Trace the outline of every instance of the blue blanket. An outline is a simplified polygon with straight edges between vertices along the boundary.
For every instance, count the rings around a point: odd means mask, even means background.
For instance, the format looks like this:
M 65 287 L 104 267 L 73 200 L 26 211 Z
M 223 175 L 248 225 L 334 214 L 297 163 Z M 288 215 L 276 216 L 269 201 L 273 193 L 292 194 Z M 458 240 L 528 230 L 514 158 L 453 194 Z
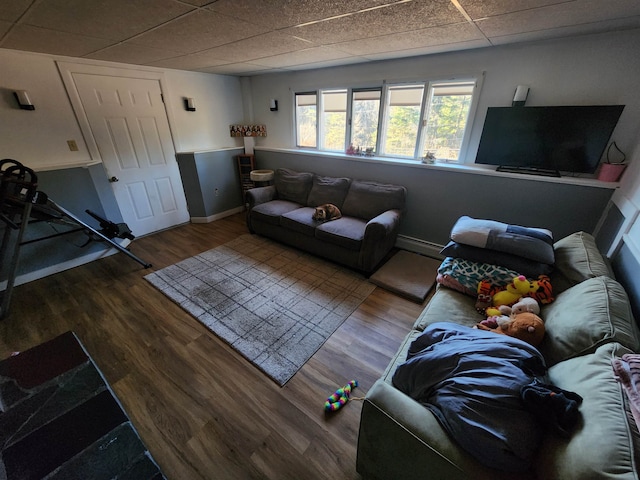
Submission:
M 523 471 L 529 468 L 542 438 L 543 428 L 540 422 L 526 407 L 521 398 L 521 389 L 545 378 L 544 359 L 535 347 L 517 339 L 450 323 L 440 322 L 431 325 L 411 344 L 406 362 L 399 366 L 393 376 L 394 386 L 429 408 L 459 445 L 484 464 L 494 468 L 510 471 Z

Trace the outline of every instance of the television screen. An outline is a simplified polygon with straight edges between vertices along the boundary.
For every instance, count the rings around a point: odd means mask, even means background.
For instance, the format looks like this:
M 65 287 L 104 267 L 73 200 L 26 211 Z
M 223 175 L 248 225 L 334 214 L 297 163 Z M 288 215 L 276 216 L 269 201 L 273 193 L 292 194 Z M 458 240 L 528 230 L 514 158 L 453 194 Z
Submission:
M 601 106 L 506 107 L 492 107 L 488 108 L 475 163 L 501 166 L 502 170 L 523 171 L 594 173 L 624 107 L 622 104 Z

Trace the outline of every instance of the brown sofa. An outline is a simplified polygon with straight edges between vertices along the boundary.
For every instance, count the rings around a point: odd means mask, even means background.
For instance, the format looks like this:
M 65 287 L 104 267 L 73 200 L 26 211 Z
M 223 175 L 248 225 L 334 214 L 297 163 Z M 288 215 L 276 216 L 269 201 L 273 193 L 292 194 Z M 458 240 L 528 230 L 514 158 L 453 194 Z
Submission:
M 366 273 L 372 272 L 395 244 L 401 218 L 405 207 L 406 189 L 402 186 L 386 184 L 370 181 L 321 176 L 306 172 L 297 172 L 287 169 L 279 169 L 275 171 L 274 185 L 251 189 L 246 193 L 248 206 L 247 221 L 249 231 L 265 236 Z M 327 203 L 334 204 L 342 211 L 342 218 L 323 223 L 314 221 L 312 217 L 315 207 Z

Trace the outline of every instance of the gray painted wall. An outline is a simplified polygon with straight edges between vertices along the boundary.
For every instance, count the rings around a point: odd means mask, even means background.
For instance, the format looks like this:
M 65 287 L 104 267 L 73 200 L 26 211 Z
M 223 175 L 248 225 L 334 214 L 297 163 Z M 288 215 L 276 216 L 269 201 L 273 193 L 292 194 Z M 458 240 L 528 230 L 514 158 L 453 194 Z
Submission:
M 191 218 L 207 218 L 243 206 L 237 162 L 235 156 L 244 152 L 243 148 L 213 151 L 184 153 L 177 154 L 177 159 L 182 179 Z
M 46 194 L 59 205 L 97 229 L 99 229 L 99 223 L 84 212 L 88 208 L 102 217 L 117 223 L 122 221 L 113 193 L 109 186 L 102 169 L 102 164 L 85 168 L 75 168 L 37 172 L 38 180 L 38 189 Z M 91 253 L 108 250 L 109 245 L 99 242 L 93 242 L 82 248 L 88 237 L 82 232 L 65 235 L 52 239 L 40 241 L 22 246 L 20 254 L 18 276 L 50 267 Z M 73 228 L 52 222 L 31 222 L 28 226 L 24 240 L 36 239 Z M 6 280 L 6 273 L 3 268 L 0 280 Z M 0 227 L 4 233 L 4 223 Z
M 503 177 L 444 170 L 419 166 L 413 167 L 401 166 L 380 162 L 365 162 L 354 159 L 323 157 L 296 153 L 256 150 L 256 168 L 267 169 L 288 168 L 299 171 L 308 171 L 327 176 L 341 176 L 386 182 L 405 186 L 408 190 L 406 215 L 400 228 L 400 234 L 438 245 L 446 245 L 451 227 L 462 214 L 478 218 L 486 218 L 513 224 L 546 228 L 552 231 L 556 240 L 581 229 L 592 234 L 612 194 L 614 189 L 533 180 L 525 174 L 520 178 Z

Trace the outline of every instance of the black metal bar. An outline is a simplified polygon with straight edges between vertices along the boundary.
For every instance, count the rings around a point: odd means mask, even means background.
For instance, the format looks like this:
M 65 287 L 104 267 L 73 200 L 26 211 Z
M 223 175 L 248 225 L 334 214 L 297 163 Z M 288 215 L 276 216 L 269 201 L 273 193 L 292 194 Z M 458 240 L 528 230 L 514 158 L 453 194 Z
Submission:
M 110 244 L 115 248 L 121 252 L 124 253 L 131 258 L 142 265 L 146 268 L 152 267 L 152 265 L 144 261 L 116 242 L 106 236 L 81 220 L 70 212 L 65 209 L 57 204 L 49 198 L 48 202 L 52 204 L 55 208 L 65 215 L 72 219 L 76 222 L 92 232 L 106 242 Z
M 21 245 L 25 245 L 33 243 L 40 241 L 46 240 L 57 237 L 77 232 L 85 231 L 87 229 L 83 228 L 76 228 L 64 232 L 60 232 L 46 236 L 22 242 Z

